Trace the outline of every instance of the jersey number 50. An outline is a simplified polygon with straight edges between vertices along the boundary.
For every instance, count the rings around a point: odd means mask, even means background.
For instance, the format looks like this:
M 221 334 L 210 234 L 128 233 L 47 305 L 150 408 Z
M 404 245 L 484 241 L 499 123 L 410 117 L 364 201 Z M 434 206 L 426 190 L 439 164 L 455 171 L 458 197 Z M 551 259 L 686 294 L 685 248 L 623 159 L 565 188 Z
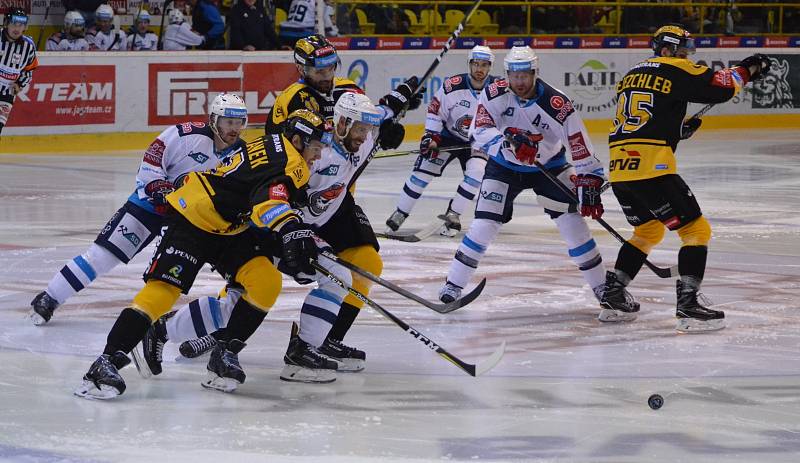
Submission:
M 612 134 L 620 133 L 629 133 L 637 131 L 649 121 L 652 116 L 649 108 L 653 108 L 653 94 L 648 92 L 632 91 L 629 96 L 625 93 L 620 94 L 617 106 L 617 111 Z

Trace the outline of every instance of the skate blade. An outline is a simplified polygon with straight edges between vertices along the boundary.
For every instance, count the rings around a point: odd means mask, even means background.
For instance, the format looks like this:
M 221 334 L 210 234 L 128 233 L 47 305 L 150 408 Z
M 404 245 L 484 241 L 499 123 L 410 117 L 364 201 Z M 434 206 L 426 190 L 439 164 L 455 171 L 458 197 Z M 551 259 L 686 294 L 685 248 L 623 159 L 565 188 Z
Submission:
M 626 312 L 615 310 L 603 308 L 598 316 L 598 321 L 609 323 L 628 322 L 636 320 L 638 314 L 631 312 Z
M 337 372 L 341 372 L 354 373 L 362 371 L 365 369 L 365 360 L 357 359 L 340 359 L 329 357 L 332 360 L 337 363 Z
M 446 237 L 451 238 L 455 237 L 458 234 L 458 230 L 450 229 L 443 227 L 440 232 L 439 234 L 442 236 Z
M 106 400 L 114 398 L 120 395 L 119 390 L 109 385 L 101 385 L 99 390 L 92 381 L 84 380 L 80 386 L 73 391 L 74 395 L 90 400 Z
M 182 363 L 186 364 L 193 363 L 199 363 L 203 362 L 207 363 L 208 361 L 207 357 L 211 354 L 211 350 L 210 350 L 200 355 L 195 357 L 187 357 L 180 354 L 177 355 L 174 360 L 177 363 Z
M 34 326 L 42 326 L 46 324 L 47 324 L 47 320 L 46 320 L 34 310 L 31 310 L 28 317 L 32 322 Z
M 143 354 L 139 352 L 142 347 L 140 342 L 131 352 L 131 356 L 133 360 L 135 366 L 140 375 L 145 379 L 149 379 L 153 376 L 153 372 L 152 372 L 144 359 Z
M 725 328 L 725 319 L 717 319 L 704 321 L 690 318 L 680 318 L 677 323 L 676 330 L 683 333 L 698 333 L 721 330 L 721 329 Z
M 231 378 L 220 377 L 215 373 L 208 371 L 207 379 L 200 384 L 205 388 L 217 390 L 226 393 L 230 393 L 236 390 L 241 383 Z
M 285 381 L 294 382 L 312 383 L 319 384 L 330 383 L 336 380 L 336 370 L 320 369 L 312 369 L 294 365 L 285 365 L 280 375 L 280 379 Z

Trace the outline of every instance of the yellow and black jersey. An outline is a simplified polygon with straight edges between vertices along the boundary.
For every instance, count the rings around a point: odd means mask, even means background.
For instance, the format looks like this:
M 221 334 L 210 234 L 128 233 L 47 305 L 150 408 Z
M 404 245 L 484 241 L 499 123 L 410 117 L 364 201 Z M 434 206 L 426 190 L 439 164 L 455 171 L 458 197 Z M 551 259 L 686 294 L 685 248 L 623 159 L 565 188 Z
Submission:
M 720 103 L 732 98 L 749 79 L 749 72 L 739 67 L 714 72 L 708 67 L 696 64 L 686 59 L 671 57 L 656 57 L 637 64 L 617 84 L 617 105 L 615 119 L 609 135 L 610 163 L 609 170 L 611 182 L 646 179 L 677 172 L 674 152 L 680 139 L 681 128 L 686 112 L 688 102 L 703 103 Z
M 166 198 L 172 207 L 198 228 L 211 233 L 225 235 L 242 233 L 249 225 L 276 230 L 287 221 L 298 217 L 290 203 L 297 197 L 297 192 L 307 184 L 310 177 L 308 165 L 291 143 L 282 135 L 272 134 L 247 143 L 212 170 L 200 173 L 194 172 L 188 175 L 182 186 Z
M 334 81 L 334 87 L 330 96 L 318 92 L 301 81 L 294 83 L 288 87 L 279 95 L 267 116 L 265 127 L 265 133 L 280 133 L 279 125 L 284 122 L 293 111 L 300 109 L 307 109 L 322 115 L 328 120 L 332 120 L 334 105 L 342 93 L 349 91 L 364 93 L 356 83 L 351 80 L 337 77 Z

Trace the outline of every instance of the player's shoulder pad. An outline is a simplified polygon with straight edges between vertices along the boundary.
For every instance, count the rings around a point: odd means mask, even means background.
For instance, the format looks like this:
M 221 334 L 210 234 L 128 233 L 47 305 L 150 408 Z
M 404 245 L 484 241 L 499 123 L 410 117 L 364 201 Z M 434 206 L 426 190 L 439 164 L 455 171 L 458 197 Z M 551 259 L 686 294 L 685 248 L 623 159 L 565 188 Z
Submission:
M 643 63 L 652 63 L 670 66 L 678 69 L 686 73 L 694 76 L 703 74 L 710 69 L 706 66 L 694 63 L 688 59 L 673 57 L 658 57 L 652 58 Z
M 485 87 L 484 92 L 488 101 L 490 101 L 508 92 L 508 82 L 504 79 L 498 79 Z
M 541 85 L 541 93 L 538 98 L 537 104 L 550 116 L 557 121 L 562 124 L 566 121 L 567 117 L 575 111 L 573 104 L 569 97 L 561 91 L 541 79 L 537 79 L 537 85 Z
M 444 93 L 447 94 L 457 90 L 468 89 L 469 87 L 469 77 L 465 72 L 464 74 L 460 74 L 449 77 L 444 81 L 443 85 Z
M 191 135 L 200 135 L 210 137 L 213 141 L 214 134 L 209 125 L 203 122 L 184 122 L 186 123 L 176 124 L 177 131 L 180 137 Z

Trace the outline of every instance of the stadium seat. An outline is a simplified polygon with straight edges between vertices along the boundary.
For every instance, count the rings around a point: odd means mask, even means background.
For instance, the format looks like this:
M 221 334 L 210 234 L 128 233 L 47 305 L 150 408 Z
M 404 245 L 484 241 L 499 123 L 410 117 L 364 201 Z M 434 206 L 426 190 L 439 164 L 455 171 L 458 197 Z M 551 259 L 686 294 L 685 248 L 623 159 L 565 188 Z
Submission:
M 369 22 L 366 14 L 361 8 L 356 8 L 355 10 L 361 33 L 362 34 L 374 34 L 376 25 L 377 24 Z
M 491 18 L 488 12 L 484 10 L 477 9 L 469 21 L 470 26 L 467 31 L 467 35 L 497 34 L 499 30 L 499 24 L 491 22 Z
M 413 10 L 405 9 L 404 11 L 409 21 L 409 29 L 412 34 L 419 35 L 428 34 L 428 30 L 427 25 L 419 22 L 416 15 Z
M 595 26 L 600 28 L 604 34 L 612 34 L 616 33 L 616 27 L 617 11 L 613 10 L 606 14 L 601 17 L 599 21 L 595 23 Z
M 434 34 L 439 35 L 448 34 L 453 31 L 447 30 L 448 26 L 443 20 L 441 15 L 438 11 L 429 9 L 421 10 L 420 17 L 420 23 L 425 25 L 425 27 L 433 31 Z
M 459 10 L 446 10 L 445 15 L 445 23 L 447 27 L 448 31 L 446 32 L 451 33 L 464 18 L 465 13 Z

